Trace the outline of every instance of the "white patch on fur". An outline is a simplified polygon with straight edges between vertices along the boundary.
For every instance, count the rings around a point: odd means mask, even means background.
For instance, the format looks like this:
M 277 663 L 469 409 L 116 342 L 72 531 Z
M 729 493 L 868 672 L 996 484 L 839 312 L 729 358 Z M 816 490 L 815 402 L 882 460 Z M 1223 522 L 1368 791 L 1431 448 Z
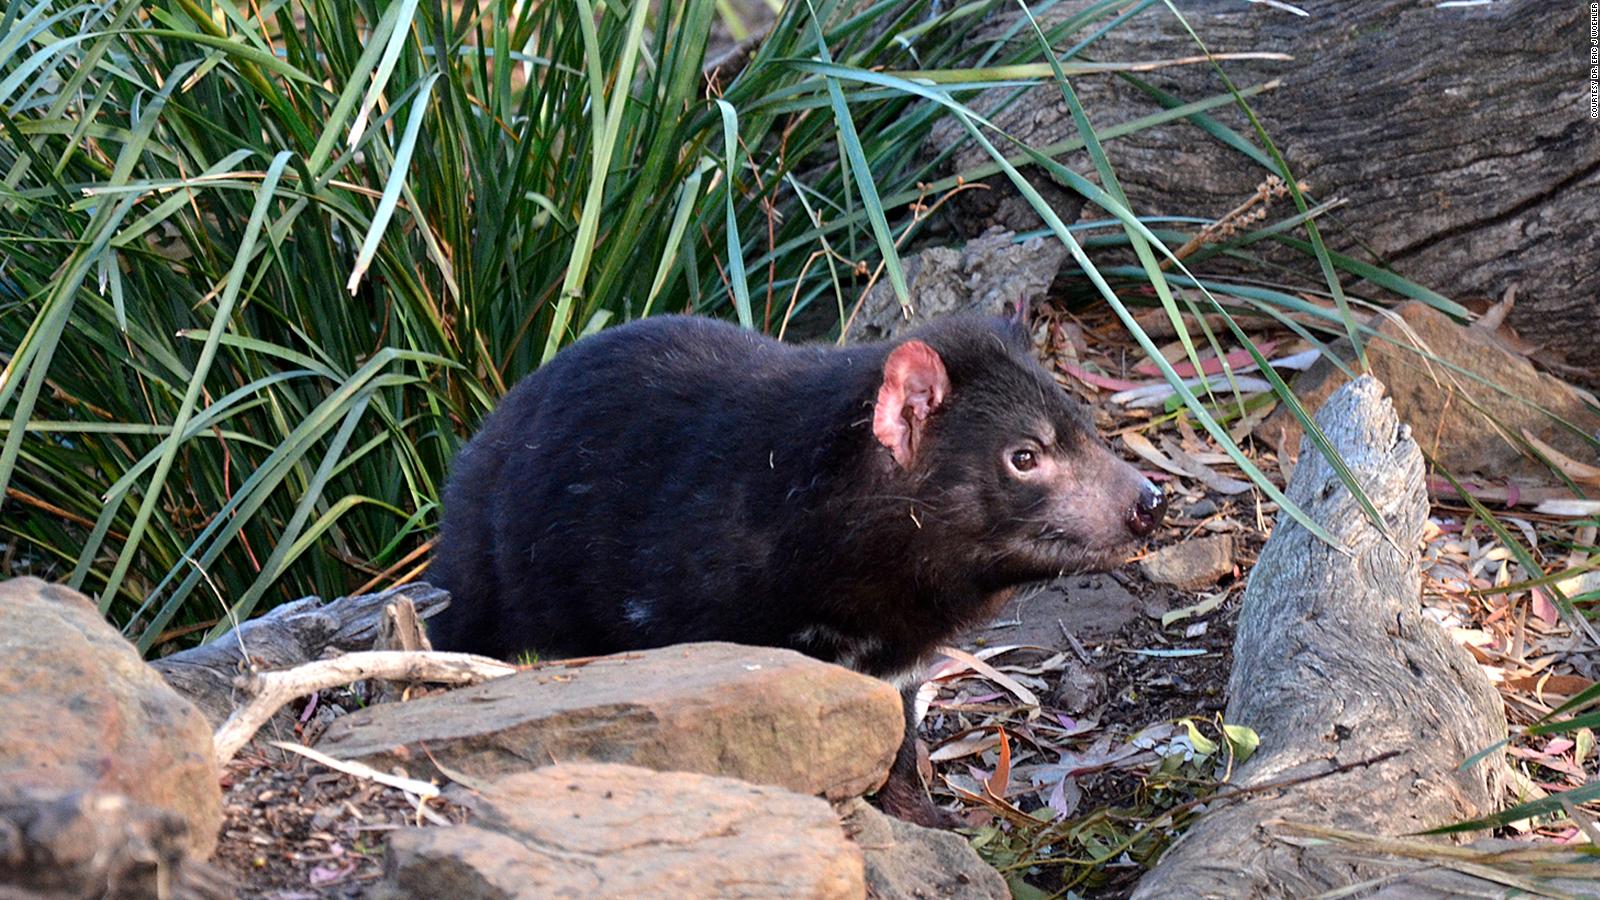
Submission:
M 638 598 L 630 598 L 623 603 L 623 610 L 624 618 L 635 627 L 644 628 L 650 623 L 653 613 L 648 602 Z

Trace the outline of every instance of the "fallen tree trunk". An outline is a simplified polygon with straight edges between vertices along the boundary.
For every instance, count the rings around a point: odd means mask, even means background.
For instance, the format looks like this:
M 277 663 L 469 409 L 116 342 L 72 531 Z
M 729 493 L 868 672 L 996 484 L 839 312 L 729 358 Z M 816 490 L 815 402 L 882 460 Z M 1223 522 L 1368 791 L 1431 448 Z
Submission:
M 1346 204 L 1318 221 L 1331 247 L 1380 264 L 1460 302 L 1499 298 L 1515 282 L 1520 292 L 1509 322 L 1523 337 L 1566 354 L 1573 366 L 1599 372 L 1600 286 L 1600 151 L 1588 96 L 1589 4 L 1505 0 L 1468 6 L 1405 0 L 1294 0 L 1304 18 L 1266 3 L 1209 0 L 1178 5 L 1212 52 L 1256 51 L 1292 54 L 1293 61 L 1241 60 L 1222 64 L 1240 90 L 1281 78 L 1281 85 L 1249 100 L 1298 179 L 1308 182 L 1316 199 L 1340 198 Z M 1185 121 L 1131 133 L 1107 143 L 1107 152 L 1137 214 L 1221 216 L 1251 196 L 1268 171 Z M 1159 3 L 1091 44 L 1084 57 L 1099 61 L 1141 61 L 1184 56 L 1198 50 L 1176 18 Z M 993 121 L 1035 148 L 1076 136 L 1074 124 L 1056 84 L 1037 86 Z M 1129 82 L 1110 74 L 1075 77 L 1073 84 L 1095 127 L 1103 129 L 1161 110 L 1159 103 Z M 1022 233 L 1041 224 L 1000 178 L 996 191 L 967 193 L 964 203 L 991 203 L 970 226 L 974 234 L 993 222 Z M 1226 91 L 1209 65 L 1169 67 L 1140 77 L 1188 102 Z M 1210 115 L 1256 144 L 1252 126 L 1235 107 L 1226 107 Z M 1083 203 L 1055 184 L 1043 185 L 1063 216 Z M 1089 0 L 1067 0 L 1040 17 L 1057 22 L 1090 6 Z M 983 114 L 1012 89 L 998 87 L 972 103 Z M 958 168 L 988 161 L 979 149 L 960 154 Z M 1093 170 L 1081 152 L 1064 160 L 1081 173 Z M 1271 210 L 1276 220 L 1294 212 L 1281 200 Z M 1372 286 L 1346 277 L 1347 286 L 1379 294 Z M 1300 256 L 1305 272 L 1319 278 L 1314 261 Z M 1062 48 L 1087 35 L 1087 29 L 1058 43 Z M 958 135 L 954 126 L 936 144 Z
M 245 653 L 252 667 L 261 670 L 284 669 L 322 658 L 329 649 L 346 652 L 373 650 L 384 628 L 385 610 L 398 600 L 408 600 L 422 620 L 445 608 L 449 593 L 424 583 L 412 583 L 376 593 L 339 598 L 329 603 L 313 596 L 282 605 L 206 644 L 150 662 L 174 689 L 197 705 L 214 729 L 227 719 L 235 708 L 235 678 L 245 671 Z
M 1142 881 L 1135 897 L 1299 897 L 1345 887 L 1382 871 L 1299 838 L 1286 822 L 1392 835 L 1413 832 L 1492 812 L 1502 792 L 1503 759 L 1495 754 L 1466 772 L 1456 771 L 1461 761 L 1505 737 L 1505 717 L 1500 699 L 1467 653 L 1421 612 L 1418 548 L 1428 509 L 1421 453 L 1374 379 L 1365 376 L 1333 393 L 1316 419 L 1382 514 L 1395 543 L 1376 530 L 1323 457 L 1306 448 L 1287 495 L 1338 540 L 1349 555 L 1324 543 L 1286 515 L 1281 517 L 1251 574 L 1240 615 L 1226 721 L 1254 728 L 1262 740 L 1256 754 L 1237 769 L 1234 785 L 1253 790 L 1231 806 L 1221 798 Z

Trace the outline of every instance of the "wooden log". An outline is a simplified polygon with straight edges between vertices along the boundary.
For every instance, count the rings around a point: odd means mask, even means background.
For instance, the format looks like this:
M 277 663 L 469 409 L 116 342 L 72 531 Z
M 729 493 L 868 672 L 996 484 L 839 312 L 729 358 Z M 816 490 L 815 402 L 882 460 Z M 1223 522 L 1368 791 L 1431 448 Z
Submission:
M 1331 247 L 1382 265 L 1460 302 L 1497 300 L 1515 283 L 1520 294 L 1508 322 L 1525 338 L 1564 353 L 1573 366 L 1600 373 L 1600 303 L 1600 227 L 1600 152 L 1588 93 L 1589 4 L 1504 0 L 1474 5 L 1394 0 L 1293 0 L 1304 18 L 1265 3 L 1198 0 L 1177 5 L 1212 52 L 1279 52 L 1293 60 L 1225 61 L 1224 68 L 1239 88 L 1281 81 L 1249 101 L 1298 178 L 1308 183 L 1316 200 L 1341 199 L 1346 204 L 1318 221 Z M 1247 199 L 1269 172 L 1185 121 L 1114 138 L 1105 148 L 1137 214 L 1221 216 Z M 1091 44 L 1084 58 L 1105 62 L 1167 59 L 1195 53 L 1198 49 L 1165 5 L 1158 3 Z M 1036 148 L 1077 135 L 1058 86 L 1045 83 L 992 120 Z M 1104 129 L 1162 109 L 1147 93 L 1110 74 L 1074 78 L 1074 86 L 1096 129 Z M 994 191 L 964 193 L 962 204 L 989 204 L 960 226 L 971 236 L 996 223 L 1019 233 L 1042 226 L 1001 177 Z M 1188 102 L 1226 91 L 1209 65 L 1168 67 L 1140 77 Z M 1083 201 L 1038 172 L 1032 176 L 1068 223 Z M 1209 114 L 1256 144 L 1252 126 L 1236 107 L 1221 107 Z M 1091 6 L 1089 0 L 1066 0 L 1039 16 L 1048 23 Z M 988 115 L 1009 87 L 972 100 L 974 109 Z M 957 168 L 989 161 L 980 149 L 961 151 Z M 1078 152 L 1063 159 L 1078 172 L 1093 172 L 1087 157 Z M 1292 202 L 1278 200 L 1270 209 L 1275 220 L 1294 213 Z M 1382 296 L 1373 286 L 1346 276 L 1347 288 Z M 1296 255 L 1301 270 L 1320 282 L 1313 259 Z M 960 134 L 953 123 L 933 141 L 939 147 Z M 999 29 L 1013 21 L 1005 16 L 985 27 Z M 1063 48 L 1088 33 L 1084 31 L 1057 44 Z
M 1338 540 L 1343 550 L 1331 547 L 1284 514 L 1251 573 L 1240 613 L 1226 721 L 1254 728 L 1262 741 L 1255 755 L 1237 769 L 1233 784 L 1251 790 L 1233 802 L 1220 798 L 1142 881 L 1134 897 L 1299 897 L 1345 887 L 1377 873 L 1371 865 L 1307 845 L 1283 821 L 1389 835 L 1408 833 L 1491 813 L 1501 797 L 1505 764 L 1498 754 L 1461 773 L 1459 763 L 1505 736 L 1503 703 L 1469 655 L 1421 612 L 1418 550 L 1427 513 L 1423 459 L 1407 428 L 1399 424 L 1379 382 L 1367 375 L 1335 391 L 1316 418 L 1386 522 L 1393 544 L 1375 528 L 1320 453 L 1306 447 L 1286 494 Z
M 214 728 L 226 720 L 235 708 L 235 677 L 245 671 L 245 653 L 251 665 L 260 670 L 288 668 L 321 658 L 329 649 L 347 652 L 372 649 L 380 638 L 385 608 L 398 599 L 409 600 L 423 620 L 443 609 L 449 600 L 448 593 L 425 583 L 412 583 L 376 593 L 341 598 L 328 602 L 312 596 L 285 604 L 258 618 L 246 622 L 212 642 L 153 661 L 153 665 L 174 688 L 197 705 Z

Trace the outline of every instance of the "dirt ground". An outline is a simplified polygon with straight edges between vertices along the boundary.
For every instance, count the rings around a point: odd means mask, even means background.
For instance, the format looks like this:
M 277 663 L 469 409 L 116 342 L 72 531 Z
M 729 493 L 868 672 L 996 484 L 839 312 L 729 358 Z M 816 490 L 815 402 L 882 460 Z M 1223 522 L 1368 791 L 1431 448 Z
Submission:
M 229 880 L 235 897 L 280 900 L 346 900 L 364 897 L 382 873 L 385 834 L 393 829 L 431 822 L 465 823 L 466 813 L 439 800 L 430 801 L 425 816 L 419 816 L 415 800 L 393 788 L 329 770 L 317 764 L 273 749 L 261 753 L 252 748 L 229 764 L 224 779 L 224 824 L 212 864 Z

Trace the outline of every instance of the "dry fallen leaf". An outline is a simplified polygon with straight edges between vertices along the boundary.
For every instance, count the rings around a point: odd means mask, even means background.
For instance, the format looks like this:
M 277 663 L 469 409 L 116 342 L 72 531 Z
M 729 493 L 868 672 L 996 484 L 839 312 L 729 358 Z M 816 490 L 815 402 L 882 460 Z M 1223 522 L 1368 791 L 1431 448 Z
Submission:
M 1534 436 L 1531 432 L 1524 428 L 1520 432 L 1528 443 L 1541 453 L 1565 475 L 1573 481 L 1584 485 L 1600 486 L 1600 467 L 1588 464 L 1575 460 Z

